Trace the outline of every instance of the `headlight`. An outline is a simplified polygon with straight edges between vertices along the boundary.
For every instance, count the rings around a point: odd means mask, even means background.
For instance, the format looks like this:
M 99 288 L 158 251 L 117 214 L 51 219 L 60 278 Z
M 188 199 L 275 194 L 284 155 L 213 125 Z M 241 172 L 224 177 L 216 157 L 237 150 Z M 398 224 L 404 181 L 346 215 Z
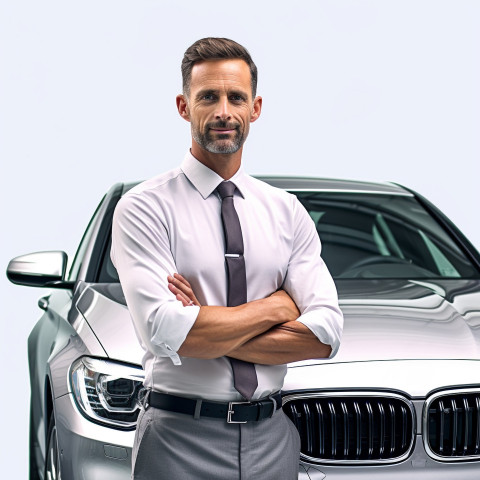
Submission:
M 72 389 L 76 403 L 84 415 L 89 419 L 95 422 L 122 429 L 131 429 L 135 427 L 140 405 L 138 396 L 143 384 L 144 373 L 142 368 L 105 360 L 83 357 L 72 364 L 71 371 L 71 379 Z

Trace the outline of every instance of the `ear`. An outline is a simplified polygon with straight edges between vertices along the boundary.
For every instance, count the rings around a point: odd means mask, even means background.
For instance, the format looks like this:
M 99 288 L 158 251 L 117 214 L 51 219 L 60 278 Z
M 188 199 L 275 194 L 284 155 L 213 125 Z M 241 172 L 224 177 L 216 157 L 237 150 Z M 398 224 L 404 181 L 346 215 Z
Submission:
M 181 117 L 185 119 L 186 121 L 190 121 L 188 109 L 188 104 L 186 99 L 184 95 L 183 94 L 179 94 L 178 96 L 177 94 L 176 101 L 177 109 Z
M 253 106 L 250 122 L 251 121 L 252 122 L 256 121 L 259 117 L 261 113 L 262 105 L 262 97 L 258 96 L 254 99 Z

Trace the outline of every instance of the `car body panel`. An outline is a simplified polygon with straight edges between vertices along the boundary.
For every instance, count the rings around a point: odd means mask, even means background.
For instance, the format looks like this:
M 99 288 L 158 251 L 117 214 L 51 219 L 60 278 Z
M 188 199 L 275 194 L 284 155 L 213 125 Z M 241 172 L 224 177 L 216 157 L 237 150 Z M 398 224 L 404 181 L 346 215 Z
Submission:
M 79 285 L 76 293 L 62 309 L 58 314 L 59 324 L 59 328 L 55 336 L 55 339 L 51 346 L 50 355 L 48 362 L 49 368 L 49 378 L 51 383 L 52 393 L 55 398 L 65 395 L 71 391 L 68 375 L 70 366 L 75 359 L 81 356 L 88 355 L 101 357 L 106 356 L 106 352 L 85 319 L 76 308 L 72 308 L 72 304 L 74 305 L 79 292 L 85 289 L 85 285 Z M 60 295 L 50 296 L 58 298 Z
M 110 358 L 140 365 L 144 352 L 138 341 L 129 312 L 126 306 L 120 284 L 102 285 L 98 284 L 87 288 L 78 300 L 77 307 L 92 329 Z
M 353 466 L 343 467 L 339 466 L 315 465 L 303 464 L 310 480 L 408 480 L 477 480 L 479 475 L 479 464 L 476 462 L 470 463 L 466 462 L 453 465 L 435 461 L 425 456 L 425 452 L 421 440 L 417 438 L 413 451 L 409 458 L 405 461 L 399 464 L 366 466 Z
M 113 479 L 118 480 L 131 480 L 131 449 L 133 445 L 135 431 L 120 431 L 104 427 L 88 421 L 80 413 L 71 394 L 67 394 L 55 400 L 55 412 L 59 443 L 63 451 L 62 460 L 62 478 L 72 479 L 97 480 Z
M 479 367 L 480 357 L 479 347 L 480 331 L 475 328 L 480 321 L 480 312 L 469 309 L 467 320 L 443 297 L 433 291 L 442 287 L 426 287 L 410 281 L 391 281 L 381 291 L 377 281 L 371 281 L 370 289 L 364 285 L 365 298 L 354 298 L 352 284 L 347 287 L 349 300 L 341 299 L 341 306 L 345 316 L 345 325 L 340 350 L 332 360 L 308 360 L 290 364 L 284 387 L 285 391 L 300 390 L 307 384 L 313 389 L 363 388 L 379 388 L 400 390 L 413 397 L 425 396 L 430 392 L 445 385 L 451 386 L 480 383 Z M 132 349 L 131 342 L 135 335 L 128 310 L 121 304 L 101 294 L 105 288 L 91 289 L 91 305 L 83 312 L 109 357 L 132 363 L 140 363 L 144 351 L 138 346 Z M 480 286 L 478 282 L 464 281 L 470 300 L 480 303 Z M 460 305 L 461 301 L 456 300 L 463 290 L 458 287 L 458 281 L 449 281 L 456 284 L 455 295 L 446 290 L 444 296 Z M 302 375 L 300 367 L 314 367 L 306 369 L 306 378 Z M 119 288 L 114 288 L 114 294 L 121 299 Z M 344 295 L 339 284 L 340 299 Z M 369 384 L 365 384 L 366 377 L 372 379 Z M 112 322 L 104 321 L 107 315 Z M 477 287 L 472 293 L 472 283 Z
M 346 320 L 340 348 L 334 359 L 301 362 L 306 365 L 314 363 L 378 360 L 417 359 L 443 359 L 480 358 L 480 311 L 471 307 L 476 304 L 480 305 L 480 282 L 451 280 L 440 283 L 402 280 L 379 281 L 375 280 L 351 281 L 337 281 L 341 307 Z M 132 348 L 132 339 L 136 338 L 128 310 L 124 305 L 120 285 L 112 286 L 93 286 L 86 289 L 77 305 L 106 351 L 109 357 L 133 363 L 140 363 L 143 352 L 137 343 Z M 469 300 L 461 299 L 463 283 Z M 112 319 L 107 322 L 106 317 Z
M 480 386 L 480 360 L 413 360 L 403 360 L 326 363 L 315 365 L 298 365 L 294 363 L 289 366 L 283 389 L 284 393 L 319 390 L 326 391 L 350 391 L 355 390 L 374 391 L 392 391 L 399 392 L 409 398 L 423 398 L 433 392 L 446 386 L 458 388 L 463 385 L 475 385 Z

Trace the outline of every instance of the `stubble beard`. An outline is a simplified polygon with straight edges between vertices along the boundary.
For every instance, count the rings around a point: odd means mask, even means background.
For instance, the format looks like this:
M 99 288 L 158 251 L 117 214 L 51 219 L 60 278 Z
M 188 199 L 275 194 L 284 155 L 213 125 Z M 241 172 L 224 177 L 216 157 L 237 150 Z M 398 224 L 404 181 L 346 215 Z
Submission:
M 197 126 L 192 123 L 192 136 L 196 143 L 202 148 L 211 153 L 218 154 L 232 154 L 237 152 L 243 145 L 245 138 L 244 132 L 239 130 L 239 124 L 229 124 L 226 122 L 207 123 L 203 132 Z M 230 138 L 230 134 L 215 134 L 216 138 L 215 139 L 211 133 L 211 129 L 214 128 L 230 129 L 235 130 L 235 134 L 233 138 Z

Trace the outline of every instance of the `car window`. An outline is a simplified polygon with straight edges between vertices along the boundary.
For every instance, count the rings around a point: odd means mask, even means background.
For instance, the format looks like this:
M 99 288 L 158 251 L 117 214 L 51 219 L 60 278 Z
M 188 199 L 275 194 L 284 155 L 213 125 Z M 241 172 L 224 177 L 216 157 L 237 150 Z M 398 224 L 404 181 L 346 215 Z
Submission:
M 99 273 L 99 277 L 98 281 L 101 283 L 118 283 L 119 279 L 117 271 L 112 262 L 110 257 L 111 243 L 111 234 L 110 236 L 100 268 Z
M 106 196 L 104 196 L 97 207 L 91 219 L 90 220 L 82 238 L 76 253 L 71 267 L 69 272 L 68 279 L 70 281 L 76 281 L 89 243 L 93 233 L 95 225 L 97 221 L 101 207 L 104 201 Z
M 411 195 L 398 195 L 312 192 L 310 193 L 296 193 L 314 221 L 322 243 L 322 255 L 334 278 L 478 278 L 479 273 L 452 239 L 429 213 Z
M 294 192 L 309 213 L 315 224 L 322 243 L 322 256 L 334 278 L 340 279 L 357 278 L 479 278 L 480 274 L 456 244 L 437 222 L 417 201 L 413 196 L 403 195 L 315 192 Z M 110 259 L 111 238 L 100 268 L 100 282 L 119 282 L 118 275 Z

